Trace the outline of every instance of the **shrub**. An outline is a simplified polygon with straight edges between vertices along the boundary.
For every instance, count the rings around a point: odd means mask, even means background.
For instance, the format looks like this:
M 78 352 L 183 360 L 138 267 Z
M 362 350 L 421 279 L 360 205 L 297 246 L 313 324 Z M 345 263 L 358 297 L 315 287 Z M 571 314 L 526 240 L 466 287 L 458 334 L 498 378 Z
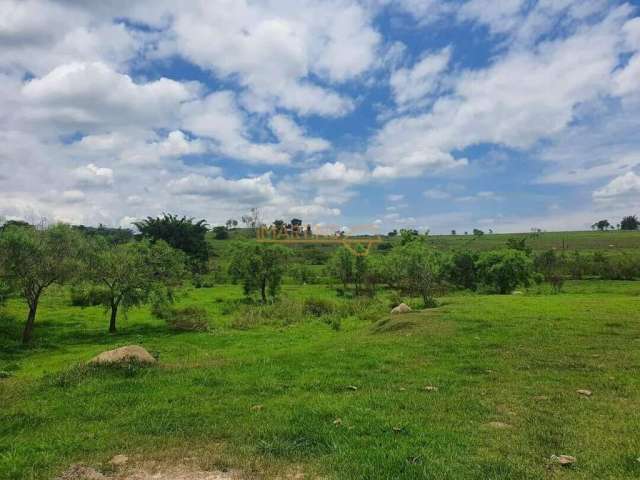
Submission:
M 305 314 L 311 316 L 320 317 L 326 315 L 332 314 L 337 310 L 335 303 L 327 299 L 315 299 L 309 298 L 304 300 L 304 305 L 303 310 Z
M 200 307 L 191 306 L 193 307 L 179 308 L 174 308 L 169 311 L 168 318 L 166 318 L 167 323 L 171 329 L 178 331 L 209 331 L 209 317 L 207 311 Z
M 70 289 L 70 298 L 72 306 L 86 307 L 104 304 L 109 297 L 109 291 L 104 287 L 88 284 L 79 284 L 77 285 L 73 285 Z
M 523 252 L 518 250 L 509 249 L 508 250 L 485 252 L 480 256 L 476 265 L 481 282 L 490 290 L 502 294 L 507 294 L 512 292 L 519 285 L 529 286 L 533 271 L 531 259 Z
M 445 277 L 451 284 L 460 289 L 472 290 L 476 290 L 478 281 L 476 267 L 476 263 L 478 259 L 477 254 L 470 252 L 455 252 L 448 260 L 445 266 Z
M 196 288 L 211 288 L 215 286 L 213 275 L 201 274 L 197 273 L 193 275 L 192 280 L 193 286 Z

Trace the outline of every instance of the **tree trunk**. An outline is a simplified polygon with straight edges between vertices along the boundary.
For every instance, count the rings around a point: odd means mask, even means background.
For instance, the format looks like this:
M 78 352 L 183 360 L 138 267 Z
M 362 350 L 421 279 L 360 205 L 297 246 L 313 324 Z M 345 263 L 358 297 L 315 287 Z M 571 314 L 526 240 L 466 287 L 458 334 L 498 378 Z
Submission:
M 266 282 L 264 281 L 262 281 L 261 288 L 261 296 L 264 304 L 265 302 L 265 305 L 267 301 L 266 292 Z
M 111 314 L 109 328 L 109 333 L 116 333 L 117 329 L 116 328 L 116 322 L 118 306 L 118 303 L 112 303 L 111 306 Z
M 29 306 L 29 311 L 26 322 L 22 337 L 22 344 L 29 344 L 32 339 L 32 335 L 34 327 L 35 320 L 37 307 L 37 301 Z

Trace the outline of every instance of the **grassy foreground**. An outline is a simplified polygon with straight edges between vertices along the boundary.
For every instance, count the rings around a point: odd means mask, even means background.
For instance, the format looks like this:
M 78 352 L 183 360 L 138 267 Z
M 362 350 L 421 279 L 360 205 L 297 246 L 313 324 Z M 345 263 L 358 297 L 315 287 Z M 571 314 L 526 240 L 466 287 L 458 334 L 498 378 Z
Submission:
M 230 286 L 188 291 L 180 302 L 206 307 L 213 317 L 211 333 L 173 333 L 144 309 L 131 311 L 116 336 L 106 335 L 107 319 L 101 308 L 70 308 L 65 292 L 51 292 L 41 304 L 34 348 L 22 349 L 16 342 L 25 311 L 20 303 L 12 302 L 0 319 L 0 370 L 11 374 L 0 382 L 0 479 L 49 479 L 74 461 L 102 467 L 118 452 L 165 458 L 196 454 L 205 467 L 237 466 L 248 472 L 269 474 L 294 465 L 309 473 L 337 479 L 638 479 L 640 475 L 640 282 L 569 282 L 563 295 L 551 295 L 538 292 L 507 296 L 447 296 L 439 309 L 390 318 L 386 302 L 380 302 L 375 319 L 344 318 L 338 332 L 320 320 L 257 326 L 242 330 L 231 327 L 241 288 Z M 72 367 L 100 352 L 130 343 L 141 344 L 159 357 L 159 367 L 88 371 Z M 285 287 L 283 297 L 334 297 L 334 293 L 325 286 Z M 575 455 L 578 463 L 568 468 L 549 464 L 551 455 Z M 576 394 L 577 389 L 593 390 L 590 398 Z M 508 424 L 498 429 L 491 422 Z

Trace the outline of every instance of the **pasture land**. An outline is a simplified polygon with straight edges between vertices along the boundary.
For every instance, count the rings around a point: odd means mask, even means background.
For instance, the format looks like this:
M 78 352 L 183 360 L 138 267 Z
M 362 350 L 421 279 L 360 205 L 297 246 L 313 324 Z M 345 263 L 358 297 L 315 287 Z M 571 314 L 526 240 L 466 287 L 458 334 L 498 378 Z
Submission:
M 203 468 L 238 468 L 257 479 L 295 468 L 306 473 L 305 478 L 368 479 L 638 479 L 640 470 L 640 282 L 568 282 L 563 294 L 550 294 L 545 287 L 535 287 L 521 295 L 495 296 L 456 294 L 442 298 L 440 308 L 390 318 L 386 297 L 347 308 L 328 286 L 285 286 L 281 296 L 287 302 L 281 315 L 255 316 L 254 307 L 244 304 L 240 287 L 232 286 L 184 290 L 179 304 L 204 306 L 212 317 L 210 332 L 174 333 L 144 308 L 131 310 L 116 335 L 106 335 L 108 319 L 101 307 L 71 307 L 66 289 L 50 290 L 40 307 L 34 346 L 23 349 L 17 341 L 25 313 L 24 305 L 12 299 L 0 318 L 0 386 L 0 479 L 49 479 L 76 461 L 108 471 L 107 460 L 119 453 L 168 460 L 195 456 Z M 158 367 L 89 369 L 75 366 L 102 351 L 131 343 L 143 345 L 159 358 Z M 294 304 L 306 298 L 323 299 L 341 312 L 337 325 L 322 316 L 292 314 Z M 563 454 L 577 457 L 572 467 L 555 466 L 549 458 Z M 625 234 L 596 233 L 594 238 L 629 239 Z M 576 393 L 580 388 L 594 392 L 590 398 Z M 590 234 L 581 239 L 588 246 Z

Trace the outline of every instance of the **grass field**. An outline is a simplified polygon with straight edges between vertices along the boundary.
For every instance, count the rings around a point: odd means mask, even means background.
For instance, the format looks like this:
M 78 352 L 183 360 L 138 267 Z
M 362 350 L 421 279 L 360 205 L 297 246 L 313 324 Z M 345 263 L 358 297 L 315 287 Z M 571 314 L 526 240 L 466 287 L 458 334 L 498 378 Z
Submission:
M 10 374 L 0 381 L 0 479 L 49 479 L 75 461 L 105 469 L 111 456 L 121 453 L 165 460 L 193 455 L 204 468 L 236 467 L 259 478 L 294 469 L 307 473 L 305 478 L 368 479 L 640 479 L 640 282 L 568 282 L 564 294 L 552 295 L 542 289 L 509 296 L 454 295 L 442 298 L 440 308 L 390 318 L 384 299 L 367 308 L 366 314 L 343 318 L 338 331 L 321 321 L 306 319 L 238 329 L 234 320 L 242 295 L 238 286 L 186 290 L 179 302 L 204 307 L 212 314 L 209 333 L 172 333 L 146 309 L 132 310 L 116 335 L 106 335 L 107 319 L 103 309 L 70 307 L 65 290 L 52 291 L 41 304 L 34 347 L 24 350 L 17 341 L 25 310 L 16 300 L 11 302 L 0 318 L 0 370 Z M 90 370 L 73 367 L 102 351 L 129 343 L 141 344 L 160 358 L 158 367 Z M 335 298 L 335 293 L 325 286 L 285 286 L 283 298 Z M 578 462 L 569 468 L 551 464 L 551 455 L 574 455 Z M 575 393 L 580 388 L 594 391 L 588 398 Z M 507 424 L 500 429 L 491 421 Z

